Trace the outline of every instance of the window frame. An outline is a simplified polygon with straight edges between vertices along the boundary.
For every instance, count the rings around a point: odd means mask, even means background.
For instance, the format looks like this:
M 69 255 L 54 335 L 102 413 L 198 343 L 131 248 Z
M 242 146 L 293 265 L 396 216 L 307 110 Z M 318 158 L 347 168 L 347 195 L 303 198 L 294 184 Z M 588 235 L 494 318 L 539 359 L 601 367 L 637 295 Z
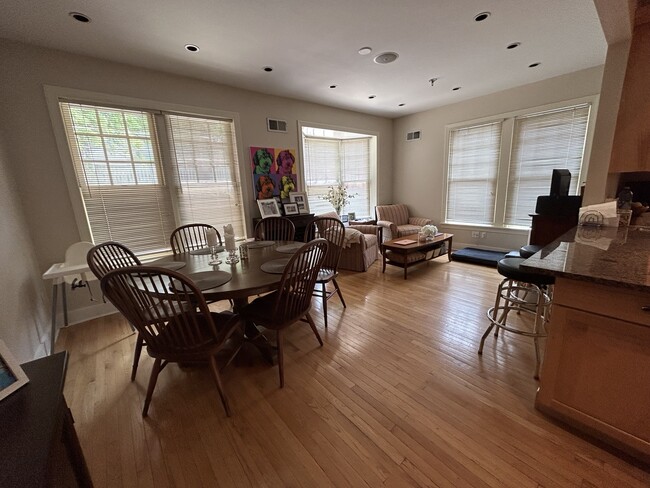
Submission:
M 370 213 L 374 209 L 377 204 L 378 183 L 379 140 L 379 132 L 363 129 L 312 122 L 298 120 L 299 154 L 301 172 L 300 177 L 302 187 L 307 193 L 306 176 L 306 164 L 304 158 L 304 142 L 303 127 L 329 130 L 359 134 L 370 137 L 369 148 L 369 192 L 369 203 Z M 370 215 L 371 219 L 374 216 Z
M 92 242 L 92 235 L 82 195 L 78 188 L 74 164 L 68 145 L 66 132 L 59 106 L 59 101 L 72 101 L 87 104 L 94 104 L 130 110 L 137 109 L 149 110 L 157 112 L 168 112 L 182 115 L 233 120 L 235 133 L 237 134 L 235 148 L 239 162 L 239 173 L 245 222 L 248 231 L 249 211 L 247 202 L 254 198 L 245 182 L 249 176 L 246 165 L 242 165 L 244 155 L 239 114 L 235 112 L 231 112 L 146 99 L 137 98 L 48 85 L 44 85 L 44 92 L 60 159 L 80 239 Z M 162 157 L 167 159 L 165 141 L 160 140 Z M 177 218 L 175 203 L 173 202 L 175 217 Z M 167 173 L 166 167 L 163 163 L 163 172 Z
M 590 112 L 586 135 L 582 166 L 580 175 L 572 175 L 572 178 L 581 178 L 582 182 L 588 174 L 596 117 L 598 111 L 599 95 L 593 95 L 536 106 L 446 125 L 445 130 L 445 147 L 443 174 L 443 191 L 441 197 L 441 202 L 443 225 L 451 229 L 484 228 L 507 232 L 523 233 L 529 231 L 529 226 L 505 225 L 506 204 L 508 180 L 514 141 L 515 118 L 522 116 L 561 109 L 583 104 L 591 104 Z M 497 182 L 494 215 L 494 223 L 490 225 L 469 223 L 451 222 L 446 222 L 449 184 L 449 146 L 451 138 L 451 131 L 497 121 L 502 121 L 502 131 L 501 148 L 497 172 Z

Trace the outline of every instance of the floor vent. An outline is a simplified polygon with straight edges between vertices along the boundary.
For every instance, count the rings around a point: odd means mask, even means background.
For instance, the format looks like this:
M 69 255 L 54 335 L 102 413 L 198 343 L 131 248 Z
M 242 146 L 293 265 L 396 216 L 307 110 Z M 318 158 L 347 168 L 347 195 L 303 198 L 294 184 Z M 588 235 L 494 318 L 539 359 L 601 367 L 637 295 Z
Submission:
M 283 120 L 273 119 L 267 118 L 267 130 L 271 132 L 281 132 L 286 133 L 287 131 L 287 122 Z
M 417 140 L 421 139 L 421 131 L 417 130 L 419 131 L 415 131 L 409 132 L 407 134 L 406 140 L 409 141 Z

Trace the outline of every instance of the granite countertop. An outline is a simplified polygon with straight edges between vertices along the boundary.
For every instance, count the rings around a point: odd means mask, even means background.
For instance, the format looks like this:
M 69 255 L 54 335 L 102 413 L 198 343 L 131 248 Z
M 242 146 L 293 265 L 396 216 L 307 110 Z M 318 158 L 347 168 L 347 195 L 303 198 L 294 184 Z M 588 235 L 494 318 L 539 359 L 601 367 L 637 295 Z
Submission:
M 561 277 L 635 289 L 642 291 L 650 292 L 650 227 L 631 226 L 624 228 L 593 227 L 579 226 L 565 234 L 522 263 L 521 268 Z

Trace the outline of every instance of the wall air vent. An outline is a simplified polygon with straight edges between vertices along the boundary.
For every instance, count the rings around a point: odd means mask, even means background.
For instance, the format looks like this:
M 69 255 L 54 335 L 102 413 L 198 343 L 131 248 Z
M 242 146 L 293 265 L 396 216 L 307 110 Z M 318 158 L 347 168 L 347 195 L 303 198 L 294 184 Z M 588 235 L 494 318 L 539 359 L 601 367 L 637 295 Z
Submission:
M 287 133 L 287 121 L 282 120 L 267 118 L 267 130 L 270 132 L 280 132 Z
M 417 140 L 421 139 L 421 131 L 417 130 L 419 131 L 415 131 L 409 132 L 407 134 L 406 140 L 409 141 Z

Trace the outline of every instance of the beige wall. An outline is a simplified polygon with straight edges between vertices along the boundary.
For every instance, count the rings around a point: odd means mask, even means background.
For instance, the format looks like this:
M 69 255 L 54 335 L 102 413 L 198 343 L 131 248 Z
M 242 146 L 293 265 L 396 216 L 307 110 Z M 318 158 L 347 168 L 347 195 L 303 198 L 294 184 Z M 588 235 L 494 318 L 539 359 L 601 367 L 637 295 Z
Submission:
M 394 129 L 395 170 L 393 185 L 393 201 L 407 203 L 416 215 L 432 218 L 436 223 L 443 222 L 444 170 L 446 162 L 445 129 L 447 125 L 493 116 L 587 96 L 599 95 L 603 72 L 603 66 L 584 70 L 482 97 L 434 109 L 395 120 Z M 527 242 L 527 232 L 504 229 L 480 229 L 487 232 L 487 238 L 477 239 L 471 237 L 472 228 L 442 226 L 455 234 L 454 248 L 466 246 L 482 247 L 496 249 L 515 249 Z M 422 130 L 422 140 L 406 142 L 406 133 L 413 130 Z
M 40 269 L 30 234 L 26 218 L 23 212 L 20 198 L 10 166 L 14 160 L 4 129 L 0 134 L 0 260 L 3 288 L 0 297 L 0 338 L 6 345 L 19 362 L 25 362 L 45 353 L 44 343 L 49 346 L 47 333 L 48 321 L 48 304 L 42 284 Z M 4 121 L 0 127 L 7 129 Z
M 3 197 L 15 207 L 13 215 L 23 213 L 25 219 L 15 219 L 16 233 L 22 239 L 11 247 L 33 248 L 27 263 L 19 262 L 19 268 L 36 269 L 39 273 L 31 277 L 39 286 L 37 295 L 50 290 L 40 283 L 40 274 L 53 263 L 62 261 L 66 248 L 80 239 L 44 95 L 44 85 L 50 85 L 238 113 L 240 122 L 240 147 L 247 149 L 250 145 L 299 148 L 297 120 L 372 132 L 378 134 L 378 200 L 390 200 L 392 193 L 392 120 L 300 101 L 266 95 L 207 82 L 8 41 L 0 39 L 0 95 L 2 102 L 0 118 L 11 152 L 11 159 L 4 161 L 2 170 L 15 180 L 16 188 L 9 188 Z M 88 294 L 83 290 L 77 290 L 71 298 L 72 321 L 84 318 L 90 311 L 74 314 L 88 305 Z M 288 134 L 266 132 L 266 120 L 268 116 L 288 121 Z M 3 250 L 3 267 L 14 264 L 10 260 L 17 259 Z M 253 199 L 248 199 L 249 216 L 259 215 Z M 13 333 L 15 342 L 25 342 L 26 333 Z M 23 326 L 8 323 L 0 329 L 5 336 L 5 330 Z M 241 154 L 242 164 L 249 164 L 247 154 Z M 14 309 L 9 316 L 21 314 L 22 310 Z M 34 339 L 30 336 L 26 341 L 33 345 Z M 248 180 L 243 183 L 249 187 L 253 184 Z

